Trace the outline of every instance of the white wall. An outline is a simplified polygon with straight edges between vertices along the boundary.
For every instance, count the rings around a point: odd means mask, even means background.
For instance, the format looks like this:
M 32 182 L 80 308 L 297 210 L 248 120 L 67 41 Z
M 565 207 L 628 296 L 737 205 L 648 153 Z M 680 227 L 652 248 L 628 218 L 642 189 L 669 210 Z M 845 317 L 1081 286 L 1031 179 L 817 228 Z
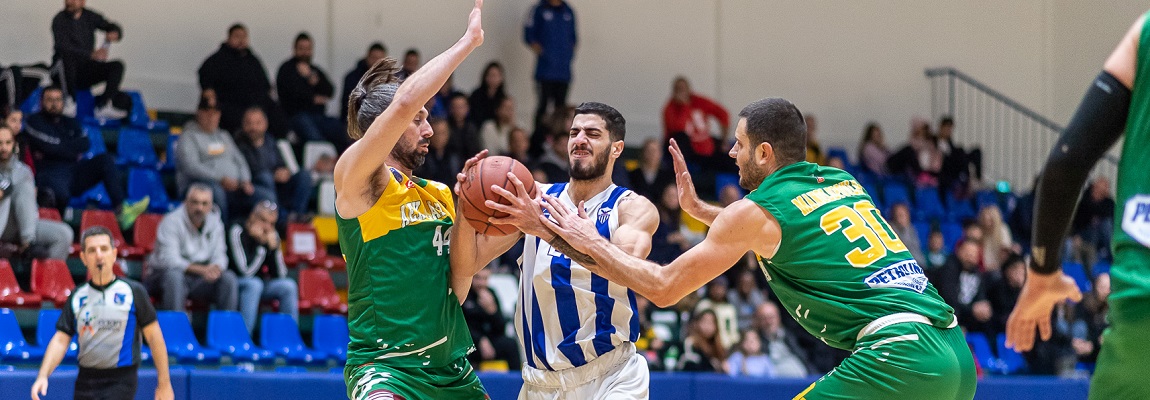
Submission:
M 1068 120 L 1088 82 L 1121 35 L 1147 6 L 1132 0 L 1110 1 L 1103 3 L 1068 0 L 964 1 L 918 0 L 858 1 L 702 0 L 569 0 L 576 10 L 581 38 L 570 101 L 598 100 L 618 106 L 629 119 L 632 144 L 661 131 L 660 113 L 674 75 L 687 75 L 699 92 L 716 97 L 734 113 L 749 101 L 768 96 L 782 96 L 820 117 L 821 139 L 826 145 L 853 146 L 864 123 L 876 119 L 886 128 L 891 145 L 904 141 L 908 118 L 929 113 L 929 88 L 922 69 L 934 66 L 954 66 L 1059 122 Z M 290 53 L 291 38 L 302 29 L 316 37 L 316 63 L 324 67 L 337 85 L 372 41 L 383 40 L 394 57 L 410 47 L 419 48 L 427 59 L 447 47 L 461 34 L 471 0 L 185 1 L 91 0 L 88 5 L 125 26 L 125 41 L 113 47 L 113 55 L 127 61 L 126 87 L 142 89 L 152 108 L 192 110 L 196 94 L 195 69 L 223 41 L 228 25 L 243 21 L 250 29 L 252 45 L 271 74 Z M 518 100 L 520 120 L 528 123 L 533 112 L 533 56 L 522 44 L 521 22 L 534 0 L 489 0 L 486 10 L 486 43 L 457 71 L 456 86 L 468 90 L 477 84 L 481 67 L 489 60 L 500 59 L 508 70 L 509 90 Z M 50 18 L 63 7 L 60 1 L 1 0 L 0 31 L 0 64 L 47 61 L 51 55 Z

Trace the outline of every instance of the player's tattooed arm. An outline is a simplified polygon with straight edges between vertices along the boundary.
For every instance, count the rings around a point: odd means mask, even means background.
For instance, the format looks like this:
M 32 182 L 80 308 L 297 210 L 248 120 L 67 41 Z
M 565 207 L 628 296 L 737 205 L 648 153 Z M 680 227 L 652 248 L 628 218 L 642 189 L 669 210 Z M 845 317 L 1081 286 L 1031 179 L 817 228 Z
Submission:
M 591 266 L 596 265 L 596 261 L 590 256 L 577 250 L 558 234 L 554 234 L 552 238 L 547 241 L 551 246 L 572 260 L 583 266 Z

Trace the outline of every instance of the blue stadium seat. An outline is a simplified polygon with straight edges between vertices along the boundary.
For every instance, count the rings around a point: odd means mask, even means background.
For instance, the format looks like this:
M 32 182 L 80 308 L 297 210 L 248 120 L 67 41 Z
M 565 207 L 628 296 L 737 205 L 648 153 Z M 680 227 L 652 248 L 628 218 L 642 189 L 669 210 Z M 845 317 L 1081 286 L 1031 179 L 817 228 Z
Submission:
M 108 120 L 96 118 L 94 114 L 95 110 L 95 99 L 90 90 L 84 89 L 80 89 L 75 92 L 73 97 L 76 107 L 76 114 L 75 118 L 84 124 L 93 125 L 108 128 L 116 128 L 120 126 L 120 121 L 116 120 Z
M 90 143 L 89 149 L 83 156 L 84 159 L 90 159 L 98 155 L 107 153 L 106 145 L 101 128 L 97 126 L 89 125 L 84 125 L 83 128 L 89 139 Z
M 965 337 L 967 343 L 970 347 L 976 362 L 985 370 L 989 371 L 997 367 L 999 363 L 985 334 L 974 332 L 968 332 Z
M 326 363 L 327 353 L 307 348 L 303 341 L 297 324 L 289 315 L 281 313 L 264 313 L 261 318 L 260 329 L 260 344 L 264 347 L 285 358 L 289 364 L 321 364 Z
M 176 166 L 176 148 L 179 135 L 169 134 L 166 149 L 166 156 L 164 162 L 161 166 L 161 171 L 167 172 L 170 171 L 174 171 Z
M 915 221 L 931 222 L 932 221 L 939 221 L 944 218 L 946 214 L 946 210 L 939 197 L 937 189 L 933 187 L 924 187 L 915 190 L 915 200 L 916 206 L 912 210 L 912 216 Z
M 118 140 L 117 151 L 118 155 L 117 164 L 157 169 L 159 168 L 159 158 L 156 153 L 149 133 L 145 130 L 133 127 L 125 127 L 120 129 Z
M 929 251 L 929 238 L 931 226 L 929 223 L 923 222 L 916 222 L 912 224 L 915 229 L 918 236 L 920 246 L 924 254 Z
M 9 308 L 0 308 L 0 360 L 7 361 L 38 362 L 44 355 L 44 349 L 29 345 L 25 340 L 14 313 Z
M 21 105 L 20 109 L 26 118 L 31 115 L 39 112 L 41 99 L 44 89 L 43 87 L 36 87 L 28 96 Z
M 313 347 L 321 351 L 328 353 L 330 358 L 342 363 L 346 361 L 348 344 L 350 340 L 347 319 L 341 315 L 331 315 L 325 314 L 315 316 L 313 323 Z
M 894 180 L 887 180 L 883 182 L 882 189 L 882 201 L 884 205 L 890 206 L 899 203 L 906 203 L 913 210 L 915 207 L 911 201 L 909 189 L 905 184 Z
M 954 222 L 944 222 L 940 224 L 940 231 L 943 235 L 947 253 L 953 253 L 955 244 L 963 237 L 963 230 L 961 224 Z
M 745 191 L 739 186 L 739 179 L 738 174 L 726 173 L 720 173 L 715 175 L 715 194 L 716 198 L 720 197 L 724 187 L 733 185 L 735 187 L 739 190 L 741 194 L 745 195 Z
M 1107 261 L 1101 260 L 1097 262 L 1092 266 L 1092 272 L 1095 277 L 1103 273 L 1109 273 L 1111 268 L 1111 264 Z
M 1006 339 L 1005 333 L 999 333 L 996 338 L 997 348 L 1002 368 L 1002 373 L 1007 374 L 1017 374 L 1026 372 L 1027 368 L 1027 364 L 1021 353 L 1007 347 L 1005 343 Z
M 146 129 L 152 131 L 160 131 L 167 132 L 169 128 L 167 121 L 152 120 L 148 112 L 141 93 L 137 91 L 123 91 L 132 99 L 132 105 L 128 115 L 128 120 L 130 125 L 136 127 Z
M 980 210 L 988 205 L 994 205 L 998 206 L 1002 209 L 1001 205 L 999 201 L 999 196 L 997 192 L 990 190 L 984 190 L 976 193 L 975 198 L 976 207 Z
M 87 208 L 89 204 L 94 204 L 97 208 L 107 210 L 112 209 L 111 199 L 103 183 L 99 183 L 81 194 L 70 199 L 69 204 L 72 208 L 81 209 Z
M 955 197 L 952 193 L 947 193 L 946 198 L 947 202 L 946 207 L 948 211 L 947 215 L 947 219 L 952 222 L 956 222 L 960 223 L 968 219 L 975 218 L 977 215 L 977 210 L 974 209 L 972 202 L 968 199 L 960 199 Z
M 166 213 L 175 208 L 177 204 L 171 201 L 168 195 L 164 185 L 158 173 L 153 169 L 134 167 L 129 170 L 128 177 L 127 197 L 129 201 L 136 201 L 148 195 L 150 199 L 148 210 L 157 213 Z
M 272 352 L 256 346 L 252 341 L 240 313 L 235 311 L 211 311 L 208 316 L 206 346 L 232 357 L 233 362 L 275 363 L 275 356 Z
M 39 313 L 36 335 L 38 346 L 46 350 L 48 344 L 57 331 L 56 326 L 58 320 L 62 312 L 60 309 L 41 309 Z M 77 336 L 73 335 L 72 339 L 64 358 L 63 362 L 68 363 L 72 363 L 76 362 L 78 354 L 78 345 Z
M 280 373 L 307 373 L 308 371 L 306 367 L 296 366 L 281 366 L 275 368 L 273 372 Z
M 191 363 L 218 363 L 221 355 L 219 351 L 203 347 L 195 337 L 186 313 L 173 311 L 157 311 L 157 319 L 161 328 L 169 356 L 174 354 L 177 361 Z
M 1081 292 L 1085 293 L 1091 290 L 1092 284 L 1092 280 L 1086 275 L 1085 267 L 1081 264 L 1073 262 L 1063 262 L 1062 268 L 1064 273 L 1074 279 L 1074 280 Z
M 840 147 L 830 147 L 827 151 L 827 161 L 834 157 L 839 157 L 843 162 L 847 166 L 851 165 L 851 161 L 846 150 Z

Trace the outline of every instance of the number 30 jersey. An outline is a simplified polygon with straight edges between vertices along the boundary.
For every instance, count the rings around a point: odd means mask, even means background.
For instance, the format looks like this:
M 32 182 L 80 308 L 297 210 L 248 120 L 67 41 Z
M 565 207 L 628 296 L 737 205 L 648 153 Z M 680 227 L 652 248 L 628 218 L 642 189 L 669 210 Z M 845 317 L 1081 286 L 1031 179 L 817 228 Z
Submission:
M 455 219 L 455 211 L 450 188 L 442 183 L 406 176 L 394 169 L 389 169 L 388 185 L 379 199 L 367 212 L 355 219 L 337 218 L 339 242 L 346 261 L 349 284 L 348 295 L 348 318 L 350 338 L 347 366 L 356 366 L 371 362 L 403 367 L 442 367 L 467 354 L 473 344 L 456 295 L 450 291 L 449 242 L 450 230 Z
M 938 294 L 905 246 L 883 218 L 862 186 L 844 171 L 806 162 L 800 162 L 784 167 L 767 177 L 757 189 L 745 197 L 767 210 L 780 224 L 782 236 L 777 253 L 769 259 L 759 257 L 759 263 L 772 289 L 788 312 L 809 332 L 831 346 L 849 350 L 853 349 L 862 329 L 876 319 L 896 313 L 915 313 L 927 318 L 934 326 L 945 328 L 955 326 L 954 312 Z

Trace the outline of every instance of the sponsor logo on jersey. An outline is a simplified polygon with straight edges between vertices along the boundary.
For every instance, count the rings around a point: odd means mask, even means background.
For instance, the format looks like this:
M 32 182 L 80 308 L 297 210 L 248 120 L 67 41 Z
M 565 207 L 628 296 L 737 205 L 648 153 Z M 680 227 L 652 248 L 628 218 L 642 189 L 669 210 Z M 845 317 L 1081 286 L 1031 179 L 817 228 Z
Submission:
M 1123 231 L 1133 239 L 1145 246 L 1150 247 L 1150 195 L 1139 194 L 1132 197 L 1127 201 L 1124 207 L 1122 226 Z
M 81 296 L 79 299 L 79 307 L 82 308 L 84 307 L 87 302 L 88 298 L 88 296 Z
M 895 288 L 913 291 L 917 293 L 923 293 L 929 283 L 921 268 L 915 260 L 907 260 L 888 266 L 877 271 L 868 276 L 864 281 L 870 288 Z
M 610 217 L 610 213 L 613 209 L 609 207 L 599 208 L 597 215 L 597 219 L 598 223 L 602 224 L 607 222 Z
M 430 220 L 439 220 L 449 215 L 445 207 L 440 202 L 432 201 L 415 200 L 400 205 L 401 217 L 401 227 L 405 227 L 417 223 Z

